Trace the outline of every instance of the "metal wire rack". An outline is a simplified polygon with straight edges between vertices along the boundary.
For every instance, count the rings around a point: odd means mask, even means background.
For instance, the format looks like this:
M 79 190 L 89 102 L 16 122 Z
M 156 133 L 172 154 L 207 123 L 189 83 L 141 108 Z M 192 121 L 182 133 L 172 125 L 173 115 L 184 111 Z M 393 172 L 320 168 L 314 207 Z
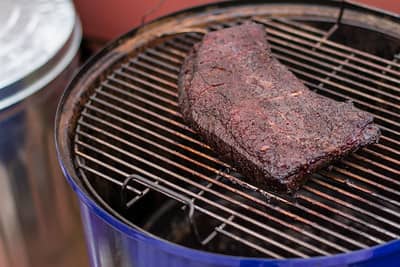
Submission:
M 108 186 L 115 188 L 123 211 L 129 214 L 129 210 L 136 205 L 140 205 L 147 194 L 157 192 L 180 203 L 198 243 L 205 246 L 221 235 L 266 257 L 280 258 L 330 255 L 365 248 L 399 238 L 400 230 L 400 70 L 399 56 L 394 55 L 392 61 L 331 40 L 332 36 L 340 29 L 341 17 L 326 31 L 307 23 L 275 17 L 256 16 L 249 18 L 265 26 L 274 56 L 289 67 L 312 90 L 340 101 L 351 100 L 359 108 L 371 112 L 383 132 L 380 143 L 360 150 L 337 163 L 313 175 L 307 184 L 294 196 L 283 196 L 261 190 L 247 183 L 229 166 L 218 158 L 208 146 L 200 141 L 195 132 L 185 125 L 180 114 L 177 99 L 177 83 L 180 67 L 185 56 L 193 44 L 201 40 L 202 35 L 198 33 L 179 34 L 147 48 L 119 66 L 103 80 L 86 103 L 78 121 L 74 143 L 75 160 L 81 176 L 89 185 L 100 179 Z M 200 234 L 195 219 L 198 213 L 218 222 Z M 232 21 L 207 25 L 207 30 L 214 30 L 242 23 L 246 18 L 239 18 Z M 229 181 L 236 181 L 239 186 Z

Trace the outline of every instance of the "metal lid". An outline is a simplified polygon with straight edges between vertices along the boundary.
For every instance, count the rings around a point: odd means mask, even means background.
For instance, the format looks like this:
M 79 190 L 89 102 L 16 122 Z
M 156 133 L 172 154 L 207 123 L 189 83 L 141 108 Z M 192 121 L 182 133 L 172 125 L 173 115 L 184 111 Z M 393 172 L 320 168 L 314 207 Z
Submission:
M 66 0 L 1 0 L 0 5 L 0 60 L 1 64 L 0 73 L 0 110 L 5 108 L 25 98 L 45 86 L 57 76 L 70 62 L 77 52 L 81 37 L 81 30 L 79 21 L 76 16 L 72 1 Z

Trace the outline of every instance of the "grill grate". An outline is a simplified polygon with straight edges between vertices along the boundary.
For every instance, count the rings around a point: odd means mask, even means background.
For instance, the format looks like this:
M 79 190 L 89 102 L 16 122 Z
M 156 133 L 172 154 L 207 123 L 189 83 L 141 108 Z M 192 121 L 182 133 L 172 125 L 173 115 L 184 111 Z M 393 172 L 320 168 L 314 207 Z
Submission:
M 335 254 L 365 248 L 397 239 L 400 234 L 400 72 L 400 64 L 395 56 L 392 61 L 330 40 L 340 28 L 340 24 L 333 24 L 329 30 L 323 30 L 298 21 L 260 16 L 252 19 L 265 25 L 274 56 L 289 67 L 309 88 L 321 94 L 341 101 L 350 100 L 358 107 L 374 114 L 376 123 L 382 128 L 382 137 L 379 144 L 362 149 L 330 167 L 315 174 L 295 196 L 283 196 L 263 191 L 242 181 L 239 175 L 225 163 L 220 161 L 208 146 L 199 141 L 195 133 L 183 123 L 177 101 L 177 82 L 180 65 L 191 46 L 202 38 L 200 33 L 188 33 L 166 39 L 163 43 L 149 47 L 124 63 L 105 79 L 90 97 L 81 114 L 76 131 L 74 151 L 78 168 L 88 187 L 102 179 L 109 187 L 123 191 L 126 218 L 130 218 L 129 210 L 143 203 L 149 195 L 158 192 L 183 205 L 180 210 L 191 213 L 193 232 L 203 248 L 221 238 L 237 243 L 243 249 L 248 248 L 252 250 L 252 255 L 277 258 L 306 257 Z M 209 31 L 242 23 L 238 21 L 209 25 Z M 210 227 L 200 227 L 197 221 L 199 217 L 210 219 Z M 107 189 L 101 198 L 119 202 L 112 196 L 108 196 Z M 240 187 L 230 181 L 235 181 L 245 187 Z

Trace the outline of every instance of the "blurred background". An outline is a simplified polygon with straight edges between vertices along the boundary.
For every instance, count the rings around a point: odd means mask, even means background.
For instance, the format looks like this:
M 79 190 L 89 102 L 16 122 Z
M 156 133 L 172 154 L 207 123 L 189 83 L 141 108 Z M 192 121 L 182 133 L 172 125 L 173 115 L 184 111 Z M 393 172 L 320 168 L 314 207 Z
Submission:
M 106 0 L 96 0 L 96 5 L 93 5 L 93 1 L 87 0 L 74 0 L 77 10 L 80 15 L 83 25 L 84 34 L 86 38 L 101 40 L 109 40 L 118 36 L 126 32 L 130 29 L 140 24 L 141 18 L 146 12 L 158 6 L 160 2 L 159 0 L 133 1 L 131 0 L 116 0 L 112 1 Z M 148 16 L 146 20 L 151 20 L 163 15 L 188 7 L 214 2 L 209 0 L 165 0 L 154 12 Z M 396 13 L 400 13 L 400 0 L 359 0 L 358 2 Z

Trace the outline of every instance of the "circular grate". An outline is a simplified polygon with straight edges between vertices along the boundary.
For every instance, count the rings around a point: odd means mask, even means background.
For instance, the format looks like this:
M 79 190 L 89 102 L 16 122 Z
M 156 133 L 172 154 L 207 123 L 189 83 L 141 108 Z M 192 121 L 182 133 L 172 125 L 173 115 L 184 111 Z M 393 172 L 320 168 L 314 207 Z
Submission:
M 91 194 L 111 212 L 160 237 L 189 247 L 231 255 L 280 258 L 305 257 L 336 254 L 365 248 L 397 239 L 400 233 L 400 89 L 400 64 L 396 55 L 400 50 L 400 41 L 382 30 L 374 30 L 355 26 L 362 18 L 345 11 L 341 22 L 334 21 L 339 10 L 303 7 L 319 16 L 306 16 L 279 14 L 280 7 L 270 8 L 266 5 L 257 8 L 257 15 L 250 16 L 244 12 L 227 12 L 220 20 L 216 11 L 205 21 L 195 17 L 176 34 L 161 34 L 157 37 L 153 36 L 128 53 L 101 76 L 96 84 L 90 85 L 88 100 L 82 103 L 82 110 L 76 118 L 76 127 L 73 133 L 73 156 L 78 175 Z M 182 120 L 177 100 L 177 81 L 181 64 L 193 44 L 201 40 L 200 29 L 210 31 L 239 24 L 249 18 L 265 26 L 274 56 L 287 66 L 312 90 L 340 101 L 351 100 L 359 108 L 371 112 L 382 131 L 381 143 L 362 149 L 314 175 L 295 196 L 279 195 L 261 190 L 245 182 L 243 178 L 214 154 Z M 365 42 L 366 37 L 379 39 L 385 42 Z M 138 32 L 137 38 L 147 33 Z

